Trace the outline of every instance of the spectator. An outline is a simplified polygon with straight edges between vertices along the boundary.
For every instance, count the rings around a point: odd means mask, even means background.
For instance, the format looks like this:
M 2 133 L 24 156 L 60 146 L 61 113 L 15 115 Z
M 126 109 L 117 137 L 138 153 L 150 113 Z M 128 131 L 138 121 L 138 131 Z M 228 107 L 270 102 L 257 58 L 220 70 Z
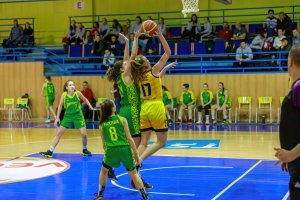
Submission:
M 122 46 L 117 39 L 115 35 L 113 35 L 112 34 L 111 39 L 107 44 L 107 48 L 111 50 L 112 53 L 116 56 L 121 56 L 122 54 Z
M 296 29 L 294 29 L 292 33 L 293 33 L 292 44 L 292 46 L 296 44 L 300 44 L 300 34 L 298 30 Z
M 119 34 L 122 30 L 122 27 L 118 20 L 116 19 L 114 19 L 112 23 L 112 28 L 110 34 L 115 35 L 117 38 Z
M 25 25 L 25 27 L 23 31 L 23 39 L 21 45 L 23 46 L 25 44 L 30 47 L 32 47 L 34 43 L 34 32 L 29 22 L 26 22 Z
M 82 43 L 83 43 L 84 33 L 85 35 L 85 29 L 81 22 L 78 22 L 77 24 L 76 37 L 75 35 L 76 40 L 76 44 L 79 45 Z
M 266 29 L 268 36 L 268 37 L 272 37 L 276 32 L 277 19 L 274 16 L 274 11 L 273 9 L 269 9 L 268 12 L 268 17 L 266 19 Z
M 210 36 L 212 32 L 212 25 L 211 25 L 209 17 L 205 17 L 204 20 L 204 31 L 203 31 L 199 34 L 201 35 L 200 40 L 202 41 L 203 38 L 206 37 Z
M 183 84 L 183 88 L 182 86 L 183 91 L 180 97 L 180 107 L 178 117 L 178 123 L 182 123 L 182 118 L 184 109 L 188 109 L 188 123 L 191 124 L 192 124 L 192 110 L 194 109 L 195 105 L 195 98 L 194 93 L 190 90 L 189 89 L 189 84 L 185 83 L 187 84 Z
M 250 47 L 252 50 L 252 52 L 261 52 L 263 49 L 265 42 L 272 42 L 273 40 L 273 38 L 271 37 L 267 38 L 267 32 L 265 31 L 263 31 L 255 37 L 252 41 L 250 45 Z
M 218 32 L 217 37 L 220 38 L 224 39 L 226 42 L 227 43 L 229 42 L 233 35 L 233 33 L 229 26 L 228 22 L 224 22 L 223 27 L 223 29 Z
M 4 45 L 2 46 L 6 47 L 11 48 L 17 47 L 18 44 L 20 44 L 23 38 L 23 30 L 21 26 L 19 26 L 18 21 L 16 18 L 14 21 L 13 19 L 13 24 L 14 24 L 11 30 L 10 35 L 8 39 L 3 41 Z
M 122 47 L 123 50 L 125 46 L 125 39 L 122 37 L 118 37 L 118 40 Z M 125 35 L 125 32 L 123 31 L 121 31 L 121 34 Z
M 139 29 L 140 31 L 140 29 L 142 25 L 142 20 L 140 16 L 137 16 L 136 19 L 136 23 L 132 25 L 132 33 L 137 32 Z
M 92 106 L 95 107 L 96 102 L 94 98 L 92 90 L 91 90 L 87 81 L 84 81 L 82 85 L 83 88 L 82 88 L 81 92 L 85 98 L 89 101 Z M 81 99 L 80 98 L 80 102 L 82 106 L 81 105 L 83 116 L 84 114 L 84 118 L 87 119 L 89 118 L 89 106 Z
M 107 22 L 107 19 L 105 18 L 102 19 L 102 24 L 99 29 L 99 32 L 102 37 L 103 40 L 106 41 L 108 40 L 107 36 L 109 35 L 110 30 L 109 26 Z
M 138 55 L 141 54 L 143 54 L 145 52 L 146 48 L 146 47 L 145 43 L 140 40 L 138 40 L 138 47 L 139 45 Z M 130 54 L 132 51 L 133 43 L 134 39 L 134 35 L 135 34 L 131 33 L 129 39 L 129 44 Z
M 130 37 L 128 36 L 132 33 L 134 33 L 133 28 L 132 24 L 131 26 L 131 21 L 132 20 L 128 19 L 127 18 L 126 25 L 123 26 L 123 29 L 124 33 L 127 37 L 128 38 Z
M 88 30 L 88 32 L 87 30 L 83 39 L 83 44 L 86 45 L 93 45 L 94 40 L 92 34 L 91 36 L 91 31 Z
M 248 45 L 245 40 L 242 40 L 240 44 L 240 46 L 241 47 L 237 48 L 236 53 L 236 60 L 239 62 L 235 63 L 239 66 L 249 66 L 249 62 L 247 62 L 253 59 L 252 49 L 251 51 L 251 49 Z
M 152 62 L 157 62 L 156 57 L 153 57 L 157 55 L 158 55 L 155 47 L 152 46 L 148 49 L 147 50 L 146 54 L 149 61 Z
M 292 36 L 292 22 L 290 18 L 286 13 L 282 12 L 280 12 L 279 15 L 279 19 L 277 21 L 277 27 L 276 25 L 277 30 L 279 29 L 283 29 L 281 30 L 283 31 L 285 36 L 289 38 L 293 37 Z
M 67 34 L 68 41 L 66 43 L 67 46 L 71 45 L 71 44 L 76 42 L 76 30 L 77 32 L 76 22 L 77 21 L 73 20 L 72 19 L 71 24 L 68 30 L 68 36 Z
M 166 37 L 167 31 L 166 30 L 166 26 L 164 22 L 164 18 L 162 17 L 160 17 L 158 21 L 158 27 L 161 31 L 164 37 L 165 35 Z
M 184 34 L 184 36 L 187 35 L 189 36 L 189 41 L 192 42 L 197 42 L 200 38 L 201 26 L 199 20 L 198 22 L 198 18 L 196 14 L 192 14 L 191 19 L 187 26 L 186 31 Z
M 242 27 L 241 23 L 239 22 L 237 22 L 235 26 L 235 28 L 233 36 L 231 39 L 232 40 L 245 40 L 247 36 L 247 31 L 245 27 Z
M 94 22 L 93 25 L 92 29 L 91 30 L 91 34 L 94 38 L 95 35 L 95 32 L 98 32 L 99 30 L 99 23 L 98 22 Z
M 113 66 L 115 62 L 115 56 L 111 51 L 110 49 L 106 49 L 105 52 L 103 60 L 103 65 L 107 68 Z
M 91 52 L 91 55 L 94 57 L 99 57 L 99 56 L 103 57 L 104 53 L 104 51 L 105 47 L 104 42 L 99 34 L 97 37 L 96 35 L 95 42 L 94 40 Z M 102 59 L 103 58 L 93 58 L 93 62 L 95 63 L 99 63 L 103 62 Z M 97 68 L 97 66 L 94 67 Z
M 273 47 L 277 50 L 281 47 L 282 43 L 281 40 L 284 38 L 286 38 L 286 36 L 284 36 L 284 33 L 282 29 L 280 28 L 278 28 L 277 32 L 278 36 L 276 37 L 275 38 L 273 45 Z
M 279 49 L 277 50 L 281 52 L 281 58 L 283 61 L 282 60 L 280 64 L 278 61 L 278 65 L 279 64 L 282 66 L 287 66 L 288 51 L 289 52 L 291 48 L 291 45 L 290 47 L 289 42 L 287 38 L 283 38 L 281 41 L 282 44 L 281 45 Z M 280 54 L 278 54 L 278 59 L 280 56 Z M 282 70 L 282 68 L 279 69 Z

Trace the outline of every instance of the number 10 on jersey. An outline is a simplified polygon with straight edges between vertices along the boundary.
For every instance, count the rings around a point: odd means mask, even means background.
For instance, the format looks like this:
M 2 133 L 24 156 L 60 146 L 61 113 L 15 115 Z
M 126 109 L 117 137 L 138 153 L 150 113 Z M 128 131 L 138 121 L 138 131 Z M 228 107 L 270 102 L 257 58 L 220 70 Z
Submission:
M 151 96 L 151 87 L 150 83 L 144 83 L 146 84 L 142 84 L 142 88 L 143 94 L 146 98 L 146 96 Z

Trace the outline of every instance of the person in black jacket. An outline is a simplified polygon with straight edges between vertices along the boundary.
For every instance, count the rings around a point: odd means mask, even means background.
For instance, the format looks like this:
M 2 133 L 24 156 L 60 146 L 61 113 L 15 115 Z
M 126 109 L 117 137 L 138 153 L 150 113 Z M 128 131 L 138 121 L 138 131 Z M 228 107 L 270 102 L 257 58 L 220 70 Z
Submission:
M 294 45 L 290 51 L 288 59 L 288 68 L 289 74 L 292 79 L 293 83 L 291 89 L 284 99 L 281 109 L 280 123 L 279 132 L 281 148 L 275 148 L 275 156 L 279 159 L 276 164 L 283 162 L 281 167 L 283 171 L 287 171 L 290 175 L 289 190 L 291 200 L 300 200 L 300 122 L 300 58 L 300 45 L 298 44 Z
M 277 23 L 276 27 L 277 31 L 278 29 L 282 29 L 284 31 L 284 35 L 290 39 L 292 36 L 292 21 L 290 17 L 285 13 L 284 12 L 280 12 L 279 14 L 279 18 L 277 19 Z

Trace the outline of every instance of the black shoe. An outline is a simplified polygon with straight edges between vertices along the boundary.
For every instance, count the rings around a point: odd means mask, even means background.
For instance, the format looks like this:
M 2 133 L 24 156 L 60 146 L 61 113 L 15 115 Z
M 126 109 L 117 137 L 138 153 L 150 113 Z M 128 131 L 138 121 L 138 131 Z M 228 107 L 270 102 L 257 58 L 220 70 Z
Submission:
M 153 189 L 153 186 L 148 183 L 141 177 L 141 179 L 146 190 L 147 189 L 148 190 Z
M 92 155 L 90 151 L 86 149 L 83 149 L 82 153 L 84 157 L 85 156 L 91 156 Z
M 97 193 L 95 194 L 94 195 L 94 199 L 92 200 L 104 200 L 104 199 L 103 195 L 101 195 Z
M 45 151 L 47 152 L 40 152 L 41 155 L 47 158 L 52 158 L 53 152 L 52 152 L 49 150 Z
M 113 181 L 118 182 L 118 179 L 115 174 L 113 169 L 110 169 L 108 172 L 108 177 Z

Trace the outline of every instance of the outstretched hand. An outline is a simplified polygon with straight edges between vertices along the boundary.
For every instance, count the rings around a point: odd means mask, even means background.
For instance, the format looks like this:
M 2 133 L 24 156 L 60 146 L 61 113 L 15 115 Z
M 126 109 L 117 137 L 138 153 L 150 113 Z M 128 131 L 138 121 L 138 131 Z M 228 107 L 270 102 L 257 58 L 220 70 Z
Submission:
M 141 30 L 140 28 L 138 31 L 134 32 L 134 37 L 137 38 L 138 38 L 142 35 Z
M 161 37 L 163 37 L 163 35 L 160 29 L 158 28 L 156 32 L 155 30 L 154 36 Z

